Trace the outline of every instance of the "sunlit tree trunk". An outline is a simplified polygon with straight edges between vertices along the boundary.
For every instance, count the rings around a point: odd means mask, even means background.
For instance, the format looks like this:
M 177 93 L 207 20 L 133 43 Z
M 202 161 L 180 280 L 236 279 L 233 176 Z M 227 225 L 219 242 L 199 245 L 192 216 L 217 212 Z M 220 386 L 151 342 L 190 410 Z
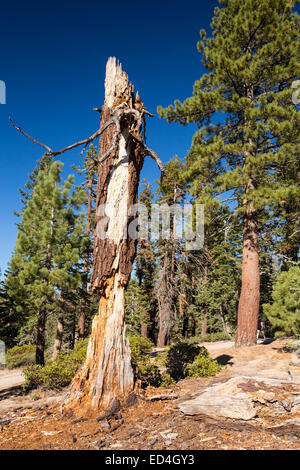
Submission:
M 260 294 L 260 284 L 259 263 L 258 244 L 257 221 L 256 213 L 249 202 L 250 207 L 246 212 L 244 216 L 243 243 L 242 279 L 242 284 L 238 310 L 238 325 L 236 337 L 236 346 L 248 346 L 255 345 L 257 341 L 257 328 Z

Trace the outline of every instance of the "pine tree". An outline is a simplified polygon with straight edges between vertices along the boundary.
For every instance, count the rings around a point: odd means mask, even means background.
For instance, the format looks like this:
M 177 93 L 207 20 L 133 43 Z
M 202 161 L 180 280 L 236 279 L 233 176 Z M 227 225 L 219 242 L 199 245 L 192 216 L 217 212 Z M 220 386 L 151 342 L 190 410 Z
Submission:
M 277 331 L 277 335 L 294 335 L 298 337 L 300 336 L 300 265 L 293 265 L 286 271 L 280 273 L 277 280 L 274 285 L 272 293 L 272 298 L 273 302 L 263 305 L 264 312 L 271 324 Z
M 235 200 L 236 210 L 241 216 L 243 224 L 243 248 L 242 283 L 238 311 L 238 327 L 236 341 L 237 346 L 255 344 L 260 295 L 259 256 L 259 234 L 261 227 L 261 213 L 265 210 L 270 211 L 275 201 L 285 200 L 295 195 L 295 185 L 283 184 L 279 181 L 277 172 L 285 165 L 295 161 L 299 152 L 299 112 L 291 101 L 292 82 L 299 74 L 299 42 L 298 38 L 299 16 L 292 11 L 297 1 L 275 0 L 246 0 L 242 3 L 238 0 L 221 0 L 222 9 L 216 8 L 212 23 L 213 37 L 208 39 L 205 31 L 201 31 L 202 40 L 197 47 L 202 54 L 203 62 L 208 71 L 194 84 L 194 95 L 182 103 L 178 102 L 164 110 L 159 107 L 159 113 L 170 121 L 183 123 L 196 122 L 200 128 L 194 137 L 188 161 L 193 186 L 208 183 L 214 195 L 225 193 Z
M 93 303 L 95 295 L 94 293 L 89 293 L 88 288 L 92 264 L 93 242 L 93 234 L 95 226 L 95 204 L 96 193 L 95 186 L 97 183 L 97 173 L 98 169 L 97 162 L 97 148 L 91 144 L 84 157 L 83 165 L 82 169 L 74 167 L 79 174 L 84 174 L 84 180 L 82 187 L 87 191 L 87 205 L 86 228 L 86 245 L 84 249 L 84 270 L 82 278 L 82 285 L 80 303 L 79 328 L 79 338 L 82 339 L 86 336 L 88 332 L 87 323 L 89 320 L 86 315 L 94 309 L 90 308 Z
M 33 171 L 29 176 L 28 180 L 25 185 L 25 189 L 18 189 L 21 196 L 21 202 L 23 206 L 22 212 L 13 212 L 16 216 L 20 217 L 27 205 L 27 201 L 31 198 L 32 191 L 37 182 L 39 171 L 48 171 L 49 167 L 54 161 L 52 156 L 47 153 L 45 153 L 40 160 L 38 160 L 36 165 Z
M 44 365 L 45 337 L 47 316 L 57 308 L 57 301 L 60 297 L 60 293 L 69 279 L 69 272 L 78 261 L 79 252 L 77 247 L 72 244 L 74 221 L 77 217 L 74 212 L 79 203 L 78 194 L 72 195 L 73 179 L 72 175 L 61 185 L 61 175 L 62 163 L 54 162 L 38 171 L 32 191 L 32 195 L 27 197 L 25 206 L 19 226 L 15 250 L 9 265 L 9 271 L 5 281 L 9 296 L 12 298 L 17 310 L 35 325 L 36 335 L 36 363 Z

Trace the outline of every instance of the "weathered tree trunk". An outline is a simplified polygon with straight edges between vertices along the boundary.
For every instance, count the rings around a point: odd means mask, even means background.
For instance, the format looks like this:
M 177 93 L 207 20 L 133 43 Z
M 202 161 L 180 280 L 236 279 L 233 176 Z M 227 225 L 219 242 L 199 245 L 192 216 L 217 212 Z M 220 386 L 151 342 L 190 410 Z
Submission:
M 244 217 L 243 242 L 242 280 L 242 284 L 238 310 L 238 325 L 236 337 L 236 346 L 248 346 L 255 345 L 257 341 L 257 328 L 260 294 L 260 282 L 259 265 L 258 244 L 257 221 L 257 216 L 251 202 L 246 201 L 250 208 L 246 210 Z
M 125 335 L 124 308 L 125 290 L 129 281 L 136 250 L 136 241 L 129 237 L 125 238 L 128 226 L 133 218 L 127 217 L 129 207 L 137 202 L 139 176 L 144 161 L 142 124 L 131 111 L 120 122 L 120 134 L 114 124 L 109 126 L 103 133 L 100 140 L 99 157 L 103 156 L 112 147 L 110 154 L 99 166 L 97 193 L 97 225 L 94 244 L 93 269 L 91 280 L 92 287 L 100 291 L 100 301 L 99 312 L 93 320 L 91 337 L 89 342 L 85 364 L 74 379 L 72 384 L 68 407 L 84 409 L 106 409 L 115 397 L 122 401 L 133 390 L 134 382 L 129 345 Z M 128 81 L 128 77 L 114 58 L 110 58 L 107 63 L 105 85 L 105 100 L 101 116 L 101 128 L 111 119 L 116 109 L 133 109 L 140 112 L 144 107 L 138 95 L 134 96 L 134 88 Z M 104 203 L 106 207 L 106 218 L 98 210 Z M 100 233 L 100 226 L 106 231 L 106 239 Z
M 55 360 L 59 353 L 60 353 L 62 346 L 63 337 L 64 323 L 65 305 L 65 301 L 61 294 L 59 301 L 59 303 L 60 309 L 58 315 L 57 324 L 57 328 L 56 337 L 53 348 L 52 360 Z

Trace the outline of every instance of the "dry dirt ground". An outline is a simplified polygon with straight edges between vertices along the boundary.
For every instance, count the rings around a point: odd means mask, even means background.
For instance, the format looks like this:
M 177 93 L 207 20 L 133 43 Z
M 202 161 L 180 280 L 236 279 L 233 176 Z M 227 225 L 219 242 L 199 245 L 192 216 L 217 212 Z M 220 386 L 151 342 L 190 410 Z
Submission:
M 21 391 L 17 388 L 0 392 L 0 450 L 26 449 L 31 450 L 54 449 L 89 450 L 151 450 L 228 450 L 253 449 L 275 450 L 300 449 L 300 426 L 284 424 L 280 416 L 276 418 L 268 416 L 262 411 L 253 419 L 246 421 L 227 419 L 214 419 L 203 416 L 184 416 L 177 407 L 180 399 L 149 401 L 151 396 L 164 393 L 188 396 L 205 388 L 209 385 L 222 382 L 238 375 L 257 376 L 300 382 L 300 367 L 291 363 L 291 354 L 284 350 L 285 340 L 278 340 L 267 344 L 260 344 L 254 347 L 235 349 L 231 342 L 221 342 L 207 345 L 211 355 L 225 366 L 215 377 L 181 380 L 174 389 L 149 389 L 138 393 L 140 397 L 134 405 L 123 409 L 107 419 L 97 420 L 99 413 L 88 418 L 68 413 L 63 415 L 61 404 L 63 393 L 59 394 L 37 391 L 28 396 L 22 396 Z
M 21 369 L 10 370 L 4 369 L 5 370 L 0 370 L 0 392 L 3 390 L 21 385 L 24 381 L 24 377 Z

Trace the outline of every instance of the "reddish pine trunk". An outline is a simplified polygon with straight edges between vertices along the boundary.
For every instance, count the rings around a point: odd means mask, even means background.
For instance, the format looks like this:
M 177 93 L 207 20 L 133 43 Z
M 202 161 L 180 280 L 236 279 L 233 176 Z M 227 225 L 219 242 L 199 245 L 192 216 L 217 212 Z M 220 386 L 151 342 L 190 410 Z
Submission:
M 164 258 L 164 264 L 163 269 L 161 275 L 161 281 L 159 287 L 158 305 L 159 307 L 159 331 L 157 341 L 157 346 L 160 348 L 170 344 L 171 332 L 174 322 L 173 302 L 172 295 L 172 291 L 168 278 L 169 273 L 167 268 L 169 263 L 168 252 L 167 246 L 166 248 Z
M 260 283 L 259 266 L 258 245 L 257 222 L 257 215 L 253 208 L 249 208 L 244 215 L 243 246 L 242 277 L 242 285 L 238 309 L 238 325 L 236 337 L 236 346 L 248 346 L 255 345 L 257 341 L 257 326 L 259 306 L 260 296 Z
M 147 338 L 148 336 L 148 326 L 146 324 L 142 323 L 141 326 L 141 336 Z M 146 316 L 147 312 L 144 312 L 143 315 Z
M 257 214 L 251 199 L 251 193 L 255 188 L 255 181 L 251 176 L 245 188 L 244 207 L 245 207 L 243 231 L 243 249 L 242 272 L 242 285 L 238 308 L 238 324 L 235 343 L 237 347 L 255 345 L 257 341 L 257 327 L 260 297 L 260 283 L 259 264 L 258 245 Z M 253 156 L 253 152 L 254 144 L 251 138 L 247 141 L 248 147 L 245 151 L 243 158 L 244 169 L 247 167 L 248 159 Z M 245 91 L 250 102 L 254 96 L 254 89 L 252 85 Z M 244 135 L 246 135 L 248 123 L 245 117 L 244 128 Z

